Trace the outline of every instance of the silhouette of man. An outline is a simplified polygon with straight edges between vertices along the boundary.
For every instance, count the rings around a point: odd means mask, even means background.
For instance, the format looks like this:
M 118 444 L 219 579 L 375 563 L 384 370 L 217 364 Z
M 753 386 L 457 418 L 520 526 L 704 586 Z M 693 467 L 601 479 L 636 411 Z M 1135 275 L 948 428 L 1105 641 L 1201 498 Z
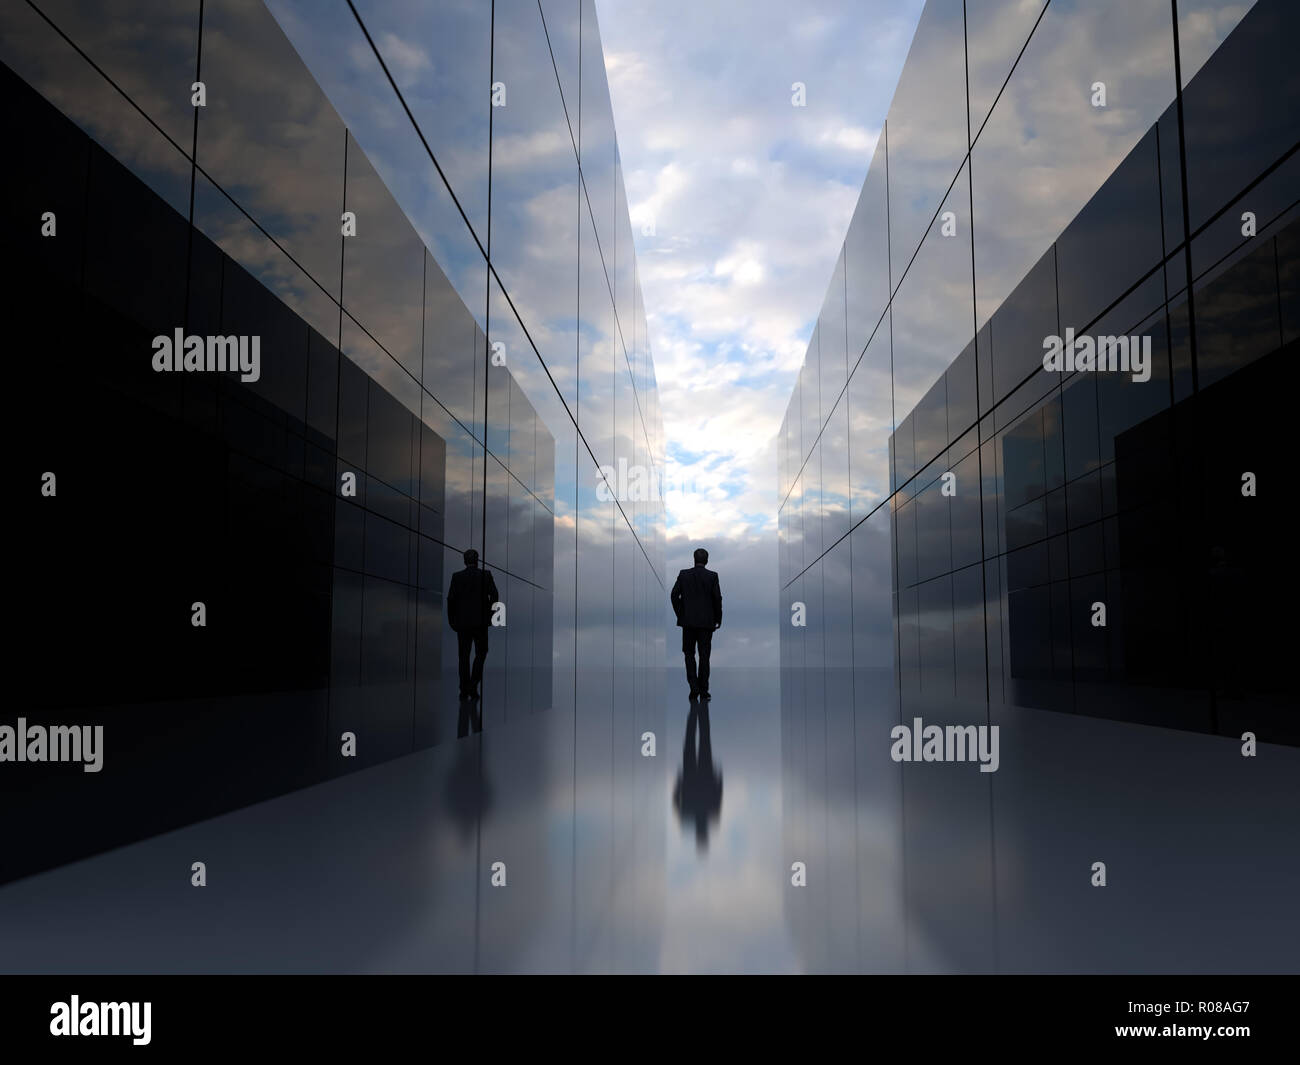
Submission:
M 449 623 L 458 638 L 460 699 L 479 698 L 484 661 L 488 650 L 488 633 L 493 606 L 498 600 L 498 591 L 491 573 L 479 568 L 477 551 L 472 548 L 464 552 L 465 568 L 453 574 L 447 597 L 447 611 Z M 469 658 L 471 645 L 476 653 L 471 671 Z
M 683 751 L 683 764 L 675 783 L 673 794 L 674 807 L 681 821 L 694 827 L 697 849 L 702 852 L 707 848 L 709 824 L 719 822 L 723 788 L 721 769 L 714 765 L 711 743 L 711 733 L 708 706 L 692 699 L 689 709 Z M 699 738 L 697 750 L 696 741 L 697 726 Z
M 718 575 L 706 568 L 709 553 L 701 547 L 694 551 L 694 567 L 680 571 L 669 597 L 677 619 L 676 624 L 682 628 L 682 647 L 691 698 L 711 699 L 709 690 L 711 638 L 722 622 L 722 600 Z M 697 671 L 696 648 L 700 657 Z

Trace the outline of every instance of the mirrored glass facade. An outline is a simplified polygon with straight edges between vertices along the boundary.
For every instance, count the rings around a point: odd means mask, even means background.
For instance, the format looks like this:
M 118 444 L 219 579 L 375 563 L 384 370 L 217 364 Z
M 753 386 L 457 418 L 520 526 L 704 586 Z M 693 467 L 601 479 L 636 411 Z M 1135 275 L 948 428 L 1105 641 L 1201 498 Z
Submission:
M 1289 651 L 1295 596 L 1285 427 L 1296 390 L 1300 205 L 1300 82 L 1289 44 L 1300 31 L 1298 8 L 1281 0 L 1232 5 L 1123 0 L 1071 3 L 930 0 L 925 8 L 778 439 L 783 735 L 787 860 L 807 863 L 808 888 L 787 893 L 787 915 L 810 969 L 899 971 L 1275 969 L 1294 962 L 1267 929 L 1295 924 L 1283 885 L 1296 885 L 1300 869 L 1285 845 L 1300 806 L 1292 749 L 1300 745 L 1300 692 Z M 892 728 L 999 726 L 1001 764 L 995 769 L 894 760 Z M 1250 824 L 1194 874 L 1204 840 L 1187 825 Z M 1123 867 L 1127 888 L 1093 888 L 1088 871 L 1095 860 Z M 1050 337 L 1070 348 L 1071 363 L 1045 367 Z M 1242 757 L 1244 733 L 1279 757 Z
M 438 779 L 463 796 L 467 776 L 503 767 L 470 787 L 481 807 L 437 801 L 451 863 L 464 854 L 466 830 L 517 855 L 512 874 L 534 879 L 533 895 L 495 904 L 488 938 L 456 946 L 439 966 L 525 967 L 517 933 L 546 905 L 569 916 L 548 925 L 545 957 L 590 966 L 621 868 L 656 861 L 655 844 L 616 803 L 613 781 L 649 780 L 637 737 L 662 717 L 665 616 L 662 424 L 594 5 L 586 2 L 325 3 L 290 0 L 131 0 L 107 10 L 66 0 L 0 4 L 4 196 L 16 219 L 4 277 L 22 413 L 24 470 L 41 489 L 21 504 L 17 658 L 27 679 L 17 711 L 27 722 L 105 725 L 104 772 L 30 765 L 3 774 L 5 807 L 15 815 L 0 867 L 7 881 L 445 743 L 476 752 L 503 731 L 491 756 L 440 754 Z M 491 627 L 481 703 L 469 711 L 457 698 L 457 641 L 446 620 L 445 592 L 469 547 L 493 574 L 503 608 Z M 222 357 L 257 356 L 255 368 L 216 369 L 213 340 Z M 544 713 L 570 724 L 544 729 L 528 722 Z M 476 906 L 476 868 L 460 884 Z

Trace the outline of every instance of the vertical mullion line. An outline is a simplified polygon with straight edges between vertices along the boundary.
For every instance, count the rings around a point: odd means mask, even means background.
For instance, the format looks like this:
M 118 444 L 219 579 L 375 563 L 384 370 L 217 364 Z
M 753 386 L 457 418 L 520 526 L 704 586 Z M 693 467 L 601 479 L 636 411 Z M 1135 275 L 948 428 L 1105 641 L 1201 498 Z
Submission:
M 980 367 L 978 329 L 978 289 L 976 279 L 976 264 L 974 247 L 973 168 L 973 143 L 970 143 L 969 50 L 967 46 L 966 79 L 968 146 L 967 162 L 968 170 L 968 193 L 972 278 L 972 320 L 975 362 L 976 402 L 976 448 L 980 503 L 981 581 L 983 595 L 985 682 L 986 722 L 991 725 L 991 690 L 989 674 L 986 548 L 984 533 L 984 510 L 983 485 L 980 395 Z M 965 4 L 963 0 L 964 37 L 968 39 Z
M 188 212 L 185 285 L 185 298 L 181 311 L 183 335 L 187 335 L 190 322 L 190 311 L 193 265 L 193 252 L 194 216 L 197 158 L 197 134 L 200 108 L 192 106 L 193 115 L 190 166 L 190 182 Z M 201 55 L 203 20 L 203 0 L 199 0 L 199 6 L 196 48 L 195 82 L 201 81 Z M 223 509 L 228 529 L 230 521 L 230 494 L 226 490 Z M 184 417 L 186 391 L 182 381 L 178 388 L 181 413 Z M 93 146 L 88 155 L 88 168 L 93 154 Z M 89 179 L 87 185 L 87 200 L 89 196 Z M 224 262 L 221 274 L 224 280 Z M 83 232 L 87 227 L 83 219 Z M 218 404 L 218 418 L 220 418 L 220 408 Z
M 483 354 L 484 407 L 483 441 L 482 518 L 480 533 L 480 551 L 481 563 L 485 571 L 487 567 L 486 548 L 487 500 L 486 494 L 488 461 L 489 390 L 491 311 L 491 255 L 492 233 L 491 221 L 492 207 L 492 146 L 495 108 L 491 104 L 491 86 L 495 80 L 494 62 L 495 40 L 495 0 L 492 0 L 490 7 L 489 78 L 489 138 L 487 168 L 487 214 L 485 243 L 486 249 L 484 302 L 486 327 Z
M 419 655 L 421 594 L 420 553 L 420 530 L 422 521 L 421 498 L 423 483 L 422 447 L 424 424 L 422 415 L 424 404 L 423 370 L 427 305 L 427 264 L 429 255 L 427 248 L 422 256 L 422 290 L 420 386 L 420 412 L 417 416 L 414 427 L 415 437 L 413 444 L 415 451 L 416 490 L 413 569 L 415 578 L 413 592 L 415 602 L 414 625 L 414 656 L 411 667 L 413 693 L 412 698 L 411 751 L 416 751 L 416 728 L 419 703 Z
M 491 2 L 489 16 L 489 137 L 487 167 L 487 213 L 485 243 L 485 287 L 484 292 L 485 324 L 485 340 L 483 352 L 484 405 L 483 441 L 482 519 L 480 530 L 480 566 L 487 573 L 486 542 L 487 502 L 486 496 L 488 451 L 487 446 L 489 416 L 488 379 L 490 360 L 490 332 L 492 323 L 490 313 L 491 265 L 492 151 L 494 108 L 491 100 L 494 77 L 495 25 L 495 0 Z M 475 863 L 474 972 L 480 972 L 481 909 L 481 878 L 477 872 L 480 866 L 482 846 L 482 813 L 483 761 L 482 705 L 480 701 L 479 712 L 480 727 L 476 754 L 478 813 L 475 820 Z
M 617 277 L 617 192 L 618 174 L 616 166 L 612 191 L 613 207 L 611 214 L 614 231 L 608 236 L 611 247 L 610 266 L 606 269 L 602 252 L 602 268 L 611 300 L 610 307 L 614 329 L 611 339 L 615 349 L 612 353 L 610 378 L 611 458 L 616 458 L 618 443 L 618 407 L 619 367 L 617 357 L 623 350 L 620 325 L 617 314 L 615 293 Z M 610 508 L 611 579 L 609 642 L 607 648 L 611 677 L 611 708 L 616 704 L 617 672 L 618 583 L 617 579 L 619 519 L 622 515 L 621 502 L 618 498 L 616 483 Z M 611 787 L 609 812 L 611 833 L 611 896 L 617 875 L 617 837 L 615 823 L 615 804 Z M 611 781 L 616 780 L 615 729 L 611 719 L 610 756 Z M 617 146 L 615 142 L 615 158 L 617 162 Z M 599 246 L 599 232 L 596 239 Z
M 506 463 L 511 455 L 512 399 L 513 390 L 508 382 L 506 387 L 505 408 L 506 439 L 501 463 L 505 474 L 504 482 L 505 494 L 504 556 L 500 568 L 503 580 L 509 590 L 509 582 L 513 574 L 510 557 L 511 497 L 514 493 L 513 484 L 517 479 Z M 503 691 L 502 703 L 503 713 L 503 722 L 509 720 L 508 706 L 510 689 L 508 663 L 508 650 L 510 639 L 507 619 L 506 632 L 501 635 L 506 646 L 500 650 L 502 669 L 501 680 Z M 489 290 L 491 285 L 491 271 L 488 275 Z M 490 367 L 490 347 L 488 361 Z
M 337 478 L 339 455 L 338 442 L 340 438 L 342 367 L 341 333 L 344 238 L 340 228 L 340 274 L 338 296 L 339 317 L 336 338 L 335 366 L 336 370 L 335 397 L 334 454 L 335 466 L 333 478 Z M 331 620 L 330 672 L 326 681 L 327 707 L 324 747 L 326 761 L 328 765 L 329 736 L 333 698 L 332 668 L 333 650 L 333 621 Z M 345 127 L 341 195 L 342 202 L 341 209 L 346 211 L 347 193 L 347 159 L 349 134 Z M 331 565 L 330 595 L 329 599 L 331 615 L 333 620 L 334 585 L 337 575 L 337 566 Z M 335 507 L 339 505 L 336 498 Z
M 800 668 L 803 678 L 800 688 L 800 726 L 804 732 L 800 739 L 800 830 L 802 849 L 807 849 L 813 839 L 813 816 L 809 812 L 809 708 L 811 704 L 808 691 L 813 685 L 809 660 L 809 633 L 805 619 L 800 640 Z M 803 489 L 800 495 L 800 520 L 803 530 L 803 540 L 800 552 L 800 596 L 807 610 L 807 590 L 811 583 L 809 555 L 809 515 L 807 511 L 809 477 L 811 473 L 809 460 L 813 454 L 813 448 L 803 454 L 803 389 L 800 389 L 800 476 L 803 481 Z M 810 435 L 815 441 L 818 436 L 818 428 L 814 422 Z M 809 365 L 806 353 L 803 357 L 803 368 Z M 822 375 L 822 368 L 818 367 L 818 376 Z M 816 340 L 816 325 L 812 338 Z
M 362 508 L 361 566 L 358 629 L 358 684 L 360 685 L 364 667 L 365 609 L 366 574 L 365 558 L 368 494 Z M 346 237 L 340 231 L 339 321 L 338 332 L 338 364 L 339 384 L 336 397 L 336 406 L 341 424 L 341 397 L 343 353 L 342 334 Z M 369 426 L 369 394 L 370 380 L 367 374 L 364 386 L 366 403 L 365 420 L 366 430 L 362 446 L 362 464 L 359 472 L 362 477 L 367 477 Z M 350 132 L 345 128 L 344 175 L 344 210 L 347 210 L 347 180 Z
M 580 417 L 581 363 L 580 357 L 581 343 L 580 321 L 581 316 L 582 243 L 581 238 L 583 189 L 581 140 L 582 126 L 582 5 L 578 2 L 578 97 L 577 101 L 578 125 L 576 147 L 577 174 L 575 212 L 575 252 L 577 263 L 575 282 L 575 376 L 573 417 L 575 432 L 574 463 L 575 484 L 574 509 L 574 569 L 573 592 L 574 616 L 572 753 L 573 757 L 571 800 L 571 890 L 570 951 L 572 971 L 578 970 L 577 943 L 577 853 L 576 840 L 578 700 L 578 596 L 577 563 L 578 553 L 577 532 L 580 518 L 578 469 L 581 441 Z
M 824 449 L 819 448 L 820 440 L 829 422 L 822 423 L 818 444 L 813 445 L 817 451 L 819 494 L 818 514 L 819 530 L 819 555 L 814 564 L 820 564 L 818 576 L 821 587 L 819 594 L 819 618 L 821 626 L 822 659 L 818 666 L 821 677 L 822 696 L 820 708 L 820 720 L 822 735 L 823 764 L 820 768 L 822 782 L 829 780 L 829 717 L 827 648 L 828 636 L 825 573 L 825 562 L 828 552 L 825 544 L 826 534 L 826 496 L 824 480 Z M 828 844 L 825 853 L 829 864 L 830 822 L 829 803 L 825 803 L 822 812 L 822 838 Z M 824 914 L 828 949 L 831 935 L 831 906 L 827 904 Z M 818 378 L 820 383 L 821 366 L 820 331 L 818 327 L 813 334 L 818 347 Z M 821 395 L 819 382 L 819 424 L 821 421 Z
M 1191 251 L 1190 205 L 1188 195 L 1188 176 L 1177 0 L 1171 0 L 1171 26 L 1173 41 L 1176 110 L 1179 138 L 1179 161 L 1183 224 L 1183 249 L 1186 277 L 1189 349 L 1191 364 L 1193 409 L 1199 413 L 1199 378 L 1193 266 Z M 1207 684 L 1209 698 L 1210 728 L 1216 735 L 1219 731 L 1217 696 L 1212 675 Z M 1203 518 L 1205 511 L 1204 472 L 1202 468 L 1198 480 L 1198 515 Z
M 858 849 L 860 842 L 857 761 L 855 637 L 855 619 L 853 585 L 854 568 L 853 563 L 852 535 L 854 528 L 852 501 L 852 412 L 849 387 L 852 373 L 857 367 L 849 368 L 847 312 L 848 288 L 848 260 L 846 239 L 843 252 L 845 266 L 844 275 L 844 325 L 846 340 L 846 379 L 843 393 L 846 410 L 846 449 L 847 489 L 849 505 L 847 544 L 849 563 L 849 656 L 848 667 L 850 700 L 849 707 L 853 753 L 852 770 L 854 805 L 854 843 L 853 850 L 855 866 L 855 966 L 861 968 L 861 865 Z
M 986 727 L 993 728 L 991 708 L 988 646 L 987 571 L 985 557 L 982 452 L 980 426 L 980 395 L 977 286 L 974 244 L 973 169 L 973 144 L 971 136 L 969 69 L 969 30 L 966 0 L 963 0 L 963 28 L 966 112 L 968 143 L 966 162 L 968 174 L 968 199 L 971 258 L 972 330 L 974 349 L 976 396 L 976 440 L 977 486 L 980 502 L 979 514 L 981 551 L 980 559 L 984 650 Z M 993 797 L 993 781 L 991 773 L 988 784 L 993 964 L 994 972 L 1000 972 L 999 920 L 995 807 Z M 954 656 L 955 652 L 955 627 L 954 623 Z
M 1073 629 L 1075 619 L 1069 608 L 1071 587 L 1068 550 L 1069 534 L 1068 501 L 1062 503 L 1066 519 L 1066 529 L 1065 533 L 1067 546 L 1066 563 L 1066 595 L 1070 658 L 1070 689 L 1072 712 L 1076 712 L 1078 701 L 1075 664 Z M 1055 241 L 1052 246 L 1054 272 L 1054 294 L 1056 306 L 1057 336 L 1063 336 L 1061 318 L 1059 288 L 1059 263 L 1057 245 Z M 1064 481 L 1064 423 L 1063 384 L 1058 384 L 1055 389 L 1061 414 L 1060 427 Z M 1042 423 L 1043 459 L 1045 472 L 1047 468 L 1048 454 L 1047 409 L 1044 405 Z M 1050 494 L 1044 479 L 1044 503 L 1048 505 L 1047 498 Z M 1049 604 L 1051 600 L 1051 587 L 1057 582 L 1050 580 L 1049 572 Z M 1050 558 L 1050 534 L 1047 538 Z M 1069 500 L 1067 493 L 1062 500 Z M 1064 482 L 1061 491 L 1065 492 Z
M 192 276 L 192 262 L 197 156 L 197 134 L 200 108 L 194 105 L 193 112 L 189 201 L 189 227 L 187 233 L 185 303 L 182 309 L 184 330 L 187 334 L 190 318 L 190 303 Z M 199 11 L 196 53 L 195 82 L 201 82 L 201 64 L 204 0 L 199 0 Z
M 892 265 L 891 202 L 889 171 L 888 122 L 887 117 L 882 130 L 885 142 L 886 214 L 885 220 L 888 297 L 885 313 L 888 317 L 890 361 L 891 434 L 896 442 L 888 473 L 891 487 L 888 503 L 890 510 L 893 573 L 891 603 L 895 641 L 896 704 L 899 725 L 903 718 L 902 694 L 904 682 L 901 657 L 901 614 L 902 608 L 901 585 L 898 562 L 898 536 L 896 495 L 897 425 L 894 386 L 894 357 L 892 323 L 893 284 Z M 903 940 L 902 969 L 907 972 L 910 938 L 907 917 L 906 816 L 904 778 L 900 766 L 898 779 L 899 799 L 899 846 Z
M 343 284 L 346 238 L 340 231 L 340 274 L 338 294 L 338 327 L 336 339 L 339 358 L 337 362 L 339 380 L 336 390 L 336 450 L 337 446 L 338 426 L 337 419 L 341 417 L 342 351 Z M 348 160 L 350 133 L 345 127 L 343 166 L 343 208 L 346 213 Z
M 1157 165 L 1157 186 L 1162 244 L 1162 251 L 1160 267 L 1163 297 L 1163 313 L 1166 341 L 1166 362 L 1168 374 L 1168 400 L 1171 413 L 1176 401 L 1174 374 L 1173 341 L 1169 310 L 1169 288 L 1166 261 L 1168 254 L 1168 236 L 1165 225 L 1164 182 L 1164 153 L 1162 149 L 1159 119 L 1155 124 Z M 1105 519 L 1103 514 L 1102 527 L 1103 593 L 1108 597 L 1107 584 L 1108 559 L 1106 552 Z M 1179 429 L 1177 419 L 1172 417 L 1171 422 L 1169 456 L 1172 464 L 1178 451 L 1177 445 Z M 1107 679 L 1111 677 L 1111 642 L 1108 627 L 1105 633 L 1107 657 Z M 1096 404 L 1096 423 L 1098 427 L 1098 446 L 1101 422 L 1099 390 L 1094 387 L 1094 396 Z M 1177 30 L 1175 21 L 1173 31 L 1176 39 Z M 1190 276 L 1187 284 L 1190 290 Z
M 1169 289 L 1166 262 L 1169 255 L 1168 240 L 1165 223 L 1165 206 L 1163 194 L 1164 153 L 1162 149 L 1159 122 L 1156 123 L 1157 186 L 1162 242 L 1161 271 L 1167 353 L 1167 367 L 1169 375 L 1168 395 L 1171 408 L 1176 401 L 1174 385 L 1173 356 L 1173 346 L 1169 312 Z M 1104 537 L 1103 539 L 1103 561 L 1104 559 Z
M 1179 136 L 1179 156 L 1180 178 L 1184 232 L 1184 254 L 1187 277 L 1187 292 L 1189 323 L 1189 343 L 1191 359 L 1193 394 L 1199 393 L 1198 358 L 1196 337 L 1192 263 L 1190 243 L 1192 233 L 1190 225 L 1190 206 L 1188 200 L 1188 188 L 1185 127 L 1184 117 L 1177 0 L 1171 0 L 1172 26 L 1174 53 L 1176 111 Z

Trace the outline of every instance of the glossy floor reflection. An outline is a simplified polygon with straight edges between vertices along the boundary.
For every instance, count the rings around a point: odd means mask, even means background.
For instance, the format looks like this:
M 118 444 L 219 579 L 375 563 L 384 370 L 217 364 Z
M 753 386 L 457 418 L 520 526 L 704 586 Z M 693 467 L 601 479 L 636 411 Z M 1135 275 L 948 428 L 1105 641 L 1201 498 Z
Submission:
M 799 968 L 786 929 L 782 898 L 788 881 L 782 856 L 780 677 L 778 671 L 714 668 L 711 680 L 712 701 L 690 704 L 683 671 L 669 672 L 665 736 L 659 752 L 676 760 L 666 782 L 669 823 L 666 852 L 667 887 L 660 967 L 665 972 L 794 972 Z
M 1293 844 L 1300 805 L 1300 751 L 1293 747 L 1050 711 L 994 706 L 988 720 L 999 729 L 1000 768 L 985 774 L 970 761 L 892 761 L 890 734 L 900 715 L 886 676 L 819 669 L 789 676 L 790 704 L 784 729 L 783 826 L 790 856 L 807 864 L 807 888 L 786 892 L 786 914 L 802 969 L 812 972 L 959 973 L 1277 973 L 1294 971 L 1300 945 L 1300 850 Z M 935 699 L 917 711 L 927 724 L 969 721 L 984 714 L 978 705 Z
M 781 911 L 778 677 L 719 670 L 709 714 L 712 755 L 698 753 L 676 794 L 690 825 L 684 832 L 673 802 L 689 708 L 684 692 L 660 713 L 649 707 L 632 719 L 600 707 L 535 714 L 501 724 L 485 713 L 481 731 L 402 758 L 0 887 L 0 970 L 11 972 L 603 972 L 779 970 L 792 967 Z M 726 775 L 726 794 L 719 810 L 705 764 Z M 641 757 L 641 735 L 648 728 L 656 733 L 657 757 Z M 205 863 L 207 886 L 191 886 L 194 862 Z M 706 847 L 697 847 L 696 809 L 707 826 Z
M 711 702 L 691 707 L 680 671 L 668 671 L 664 707 L 582 706 L 501 721 L 485 711 L 480 733 L 0 887 L 0 972 L 266 972 L 1180 972 L 1291 971 L 1299 941 L 1300 854 L 1292 844 L 1300 800 L 1300 750 L 1267 744 L 1247 759 L 1234 739 L 1042 711 L 998 710 L 1002 765 L 991 775 L 967 765 L 893 763 L 888 756 L 892 701 L 860 704 L 856 717 L 835 683 L 825 694 L 826 715 L 809 712 L 781 720 L 778 671 L 718 669 Z M 1105 860 L 1111 880 L 1103 892 L 1090 884 L 1090 863 Z M 807 888 L 791 887 L 791 861 L 807 864 Z M 191 887 L 194 862 L 205 862 L 207 887 Z M 642 756 L 646 731 L 655 733 L 656 757 Z

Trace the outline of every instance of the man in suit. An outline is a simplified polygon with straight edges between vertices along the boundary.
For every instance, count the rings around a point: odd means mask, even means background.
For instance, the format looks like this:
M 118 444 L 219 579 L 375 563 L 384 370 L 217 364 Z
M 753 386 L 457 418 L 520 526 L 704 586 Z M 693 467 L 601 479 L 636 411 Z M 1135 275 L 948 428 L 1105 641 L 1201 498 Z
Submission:
M 701 547 L 694 551 L 694 568 L 681 570 L 671 591 L 670 599 L 678 624 L 682 629 L 682 646 L 691 698 L 710 699 L 709 689 L 711 638 L 722 622 L 722 600 L 718 575 L 706 568 L 709 553 Z M 699 658 L 698 671 L 696 661 L 697 646 Z
M 488 634 L 493 606 L 498 600 L 498 591 L 491 573 L 479 568 L 477 551 L 472 548 L 464 552 L 465 568 L 453 574 L 446 602 L 449 623 L 458 638 L 460 699 L 479 698 L 484 661 L 488 650 Z M 469 658 L 471 645 L 476 653 L 471 671 Z

